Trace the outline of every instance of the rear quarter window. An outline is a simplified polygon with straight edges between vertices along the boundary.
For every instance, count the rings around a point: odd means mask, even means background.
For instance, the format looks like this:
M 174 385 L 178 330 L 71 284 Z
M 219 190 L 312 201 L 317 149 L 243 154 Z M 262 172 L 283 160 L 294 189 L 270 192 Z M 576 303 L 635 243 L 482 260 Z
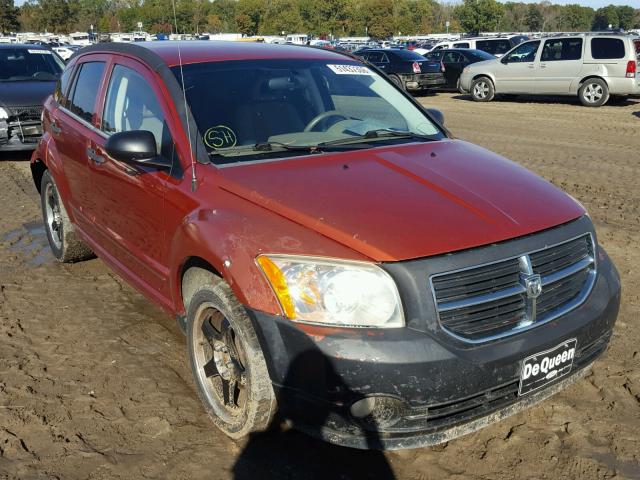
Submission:
M 592 58 L 597 59 L 622 59 L 626 55 L 624 42 L 622 39 L 612 38 L 593 38 L 591 41 L 591 46 Z

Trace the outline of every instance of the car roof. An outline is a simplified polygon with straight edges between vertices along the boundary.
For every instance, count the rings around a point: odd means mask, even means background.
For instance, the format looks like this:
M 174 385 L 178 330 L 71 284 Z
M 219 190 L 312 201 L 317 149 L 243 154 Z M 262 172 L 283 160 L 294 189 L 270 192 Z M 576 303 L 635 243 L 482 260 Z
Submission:
M 179 65 L 181 57 L 183 65 L 197 63 L 238 60 L 285 59 L 301 59 L 337 61 L 355 60 L 351 57 L 335 51 L 305 46 L 285 45 L 251 42 L 217 41 L 203 40 L 199 41 L 171 41 L 137 42 L 133 44 L 121 43 L 110 43 L 98 44 L 85 48 L 78 52 L 78 55 L 100 52 L 109 53 L 122 53 L 137 56 L 144 56 L 143 49 L 155 54 L 163 60 L 168 67 Z
M 39 49 L 37 48 L 44 49 L 48 49 L 48 46 L 39 44 L 31 44 L 9 43 L 3 43 L 1 44 L 0 45 L 0 49 Z

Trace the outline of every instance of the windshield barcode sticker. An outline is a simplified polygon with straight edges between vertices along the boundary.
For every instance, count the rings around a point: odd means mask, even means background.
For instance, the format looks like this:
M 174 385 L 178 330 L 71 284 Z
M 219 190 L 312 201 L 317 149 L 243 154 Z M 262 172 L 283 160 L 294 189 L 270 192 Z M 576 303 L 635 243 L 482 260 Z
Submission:
M 28 49 L 28 53 L 33 54 L 46 54 L 51 55 L 52 53 L 51 51 L 45 50 L 39 50 L 41 49 L 36 50 Z
M 359 65 L 339 65 L 326 65 L 335 73 L 341 75 L 372 75 L 371 71 L 367 67 Z

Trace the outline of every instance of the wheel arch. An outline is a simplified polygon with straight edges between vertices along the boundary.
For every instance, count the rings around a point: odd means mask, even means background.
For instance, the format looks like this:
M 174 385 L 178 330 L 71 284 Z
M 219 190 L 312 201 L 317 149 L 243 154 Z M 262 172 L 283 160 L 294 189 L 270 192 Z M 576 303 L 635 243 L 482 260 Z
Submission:
M 179 279 L 176 281 L 180 288 L 180 296 L 182 305 L 187 312 L 189 304 L 199 285 L 211 281 L 215 283 L 223 280 L 223 276 L 210 262 L 199 256 L 190 256 L 185 259 L 179 271 Z
M 31 161 L 30 165 L 31 175 L 38 193 L 41 193 L 41 184 L 44 173 L 48 168 L 44 161 L 40 158 L 36 158 Z
M 609 88 L 609 84 L 606 79 L 602 76 L 594 74 L 590 74 L 582 78 L 578 83 L 578 89 L 587 81 L 591 79 L 595 79 L 602 80 Z

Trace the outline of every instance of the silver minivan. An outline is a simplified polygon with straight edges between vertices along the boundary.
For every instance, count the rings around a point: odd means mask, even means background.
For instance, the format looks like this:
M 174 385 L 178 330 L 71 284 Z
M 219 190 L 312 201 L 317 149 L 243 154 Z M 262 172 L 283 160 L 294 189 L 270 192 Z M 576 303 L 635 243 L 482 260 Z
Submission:
M 465 68 L 461 74 L 458 87 L 462 93 L 470 93 L 474 100 L 486 102 L 491 100 L 498 94 L 577 95 L 584 106 L 599 107 L 611 99 L 619 99 L 631 95 L 640 95 L 640 76 L 639 72 L 640 48 L 640 37 L 623 34 L 586 33 L 569 36 L 561 36 L 527 41 L 507 52 L 502 58 L 475 63 Z

